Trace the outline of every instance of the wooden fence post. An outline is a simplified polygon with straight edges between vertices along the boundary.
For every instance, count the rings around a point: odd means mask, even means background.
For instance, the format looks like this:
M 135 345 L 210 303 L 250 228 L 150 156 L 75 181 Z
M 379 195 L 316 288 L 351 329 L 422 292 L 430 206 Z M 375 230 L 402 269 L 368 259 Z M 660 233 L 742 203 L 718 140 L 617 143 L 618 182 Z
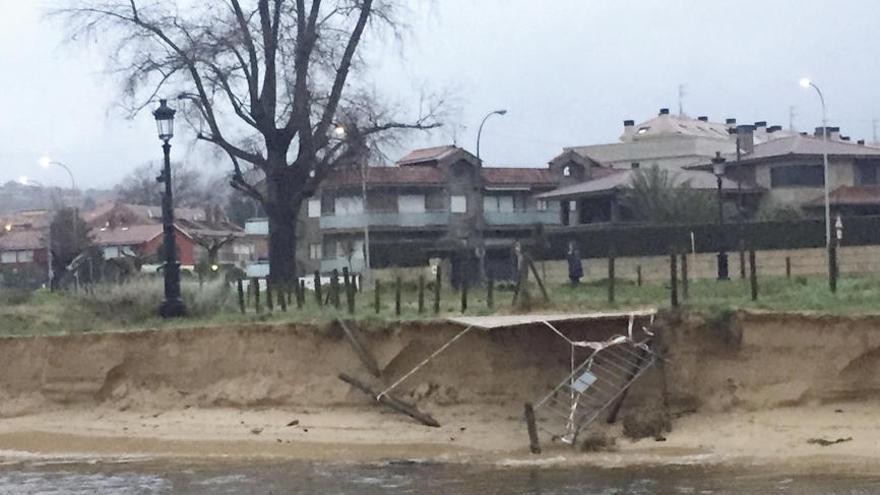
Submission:
M 468 301 L 468 284 L 466 276 L 461 280 L 461 313 L 465 313 L 467 309 Z
M 754 249 L 749 249 L 749 264 L 751 296 L 752 301 L 756 301 L 758 298 L 758 290 L 757 273 L 755 251 Z
M 279 305 L 282 311 L 286 313 L 287 309 L 288 298 L 289 292 L 288 286 L 285 282 L 280 288 L 276 288 L 277 296 Z
M 836 243 L 832 240 L 828 247 L 829 288 L 832 293 L 836 293 L 839 274 L 838 259 L 838 255 Z
M 679 304 L 678 295 L 678 279 L 677 256 L 674 249 L 672 250 L 670 256 L 670 289 L 671 305 L 673 308 L 677 308 Z
M 535 414 L 531 403 L 526 403 L 524 407 L 524 413 L 527 426 L 527 430 L 529 438 L 530 448 L 530 452 L 533 454 L 540 454 L 541 452 L 537 430 Z
M 374 304 L 375 314 L 379 314 L 381 307 L 380 294 L 381 296 L 381 281 L 377 278 L 374 283 Z
M 399 317 L 401 314 L 401 303 L 402 285 L 402 281 L 399 275 L 396 280 L 395 297 L 395 314 Z
M 637 287 L 642 287 L 643 283 L 642 271 L 642 267 L 641 265 L 637 265 L 636 269 L 637 281 Z
M 487 306 L 490 310 L 494 308 L 494 279 L 489 276 L 487 283 Z
M 743 281 L 746 277 L 746 267 L 745 242 L 742 240 L 740 240 L 739 245 L 740 274 Z
M 684 300 L 689 300 L 689 284 L 688 261 L 688 256 L 686 251 L 681 256 L 681 276 L 682 292 L 682 296 Z
M 266 280 L 266 303 L 267 309 L 270 313 L 274 311 L 273 288 L 272 284 L 271 279 L 267 277 Z
M 297 285 L 296 301 L 297 299 L 297 308 L 302 311 L 305 301 L 305 281 L 301 279 Z
M 320 309 L 323 305 L 323 301 L 320 272 L 316 270 L 314 273 L 314 283 L 315 295 L 318 306 Z
M 341 303 L 340 296 L 339 273 L 337 269 L 333 269 L 331 274 L 330 295 L 332 304 L 337 310 L 340 309 Z
M 785 268 L 786 278 L 790 280 L 792 272 L 791 269 L 791 258 L 786 256 L 785 261 Z
M 418 314 L 422 314 L 424 311 L 424 296 L 425 282 L 425 278 L 424 274 L 420 274 L 418 281 Z
M 238 278 L 237 283 L 238 300 L 239 304 L 241 313 L 244 314 L 246 313 L 246 306 L 244 294 L 243 280 Z
M 343 267 L 343 276 L 344 288 L 346 297 L 347 309 L 349 314 L 354 314 L 355 308 L 355 296 L 352 281 L 348 267 Z
M 260 291 L 259 278 L 253 278 L 251 281 L 252 286 L 253 284 L 254 294 L 255 308 L 257 313 L 261 313 L 262 311 L 260 300 Z
M 438 264 L 436 268 L 436 272 L 434 288 L 434 314 L 439 314 L 440 310 L 441 281 L 441 266 Z
M 616 278 L 615 269 L 615 256 L 614 249 L 610 248 L 608 254 L 608 302 L 613 304 L 615 301 L 615 276 Z

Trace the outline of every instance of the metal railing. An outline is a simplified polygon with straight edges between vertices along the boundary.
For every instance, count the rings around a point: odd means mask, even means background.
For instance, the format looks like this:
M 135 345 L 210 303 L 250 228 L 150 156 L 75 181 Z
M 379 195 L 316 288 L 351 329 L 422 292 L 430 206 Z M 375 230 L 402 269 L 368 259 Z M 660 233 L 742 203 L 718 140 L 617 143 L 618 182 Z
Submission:
M 525 211 L 503 212 L 497 212 L 487 211 L 483 213 L 486 224 L 493 225 L 531 225 L 536 224 L 559 225 L 561 224 L 560 210 L 548 210 L 544 211 L 530 210 Z
M 449 222 L 449 211 L 430 211 L 428 212 L 368 212 L 345 215 L 323 215 L 320 219 L 320 228 L 327 229 L 359 228 L 366 226 L 419 227 L 427 226 L 444 225 Z

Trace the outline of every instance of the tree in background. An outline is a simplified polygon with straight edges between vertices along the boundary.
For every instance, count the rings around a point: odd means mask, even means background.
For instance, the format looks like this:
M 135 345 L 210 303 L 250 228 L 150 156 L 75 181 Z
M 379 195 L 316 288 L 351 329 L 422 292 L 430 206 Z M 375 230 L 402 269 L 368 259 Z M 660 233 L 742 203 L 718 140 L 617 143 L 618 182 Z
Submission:
M 115 189 L 119 200 L 126 203 L 157 206 L 161 206 L 161 196 L 164 186 L 156 180 L 162 165 L 158 163 L 148 163 L 138 167 L 125 177 Z M 172 168 L 172 175 L 174 186 L 174 198 L 177 206 L 201 207 L 214 202 L 212 186 L 197 169 L 181 164 L 175 164 Z
M 631 187 L 623 193 L 622 206 L 627 210 L 634 220 L 653 223 L 694 223 L 711 222 L 718 218 L 718 207 L 713 193 L 692 188 L 689 180 L 679 181 L 677 175 L 655 165 L 649 168 L 635 170 L 632 176 Z
M 55 213 L 50 224 L 51 234 L 52 267 L 56 281 L 60 280 L 67 271 L 68 267 L 75 258 L 90 249 L 93 245 L 89 225 L 80 218 L 76 209 L 72 208 L 61 208 Z
M 302 204 L 335 166 L 364 163 L 367 154 L 392 131 L 402 129 L 428 129 L 438 126 L 438 110 L 445 105 L 442 97 L 422 103 L 418 116 L 407 122 L 396 119 L 371 87 L 354 87 L 350 76 L 367 68 L 358 50 L 367 32 L 399 34 L 398 5 L 395 0 L 238 0 L 199 2 L 116 0 L 71 0 L 71 5 L 54 11 L 70 22 L 72 37 L 100 34 L 103 39 L 116 35 L 111 59 L 118 73 L 125 74 L 125 89 L 134 113 L 150 105 L 157 93 L 174 94 L 193 105 L 184 108 L 184 116 L 197 130 L 197 138 L 215 145 L 231 158 L 233 173 L 231 186 L 262 203 L 269 219 L 270 276 L 278 284 L 290 283 L 295 273 L 296 220 Z M 261 172 L 265 180 L 261 188 L 246 179 L 242 163 Z M 139 104 L 134 98 L 147 95 Z

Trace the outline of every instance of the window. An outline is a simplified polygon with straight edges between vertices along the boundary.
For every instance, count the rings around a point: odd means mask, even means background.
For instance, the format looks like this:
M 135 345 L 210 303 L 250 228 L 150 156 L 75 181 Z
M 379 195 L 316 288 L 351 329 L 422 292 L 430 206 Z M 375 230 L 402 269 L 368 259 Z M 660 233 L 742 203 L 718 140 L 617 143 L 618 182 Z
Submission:
M 348 240 L 343 240 L 336 243 L 336 257 L 344 259 L 362 259 L 364 256 L 364 244 L 363 240 L 358 240 L 346 239 Z
M 18 263 L 29 263 L 33 262 L 34 252 L 32 251 L 20 251 L 16 254 L 18 254 Z
M 467 213 L 467 197 L 463 195 L 456 195 L 450 197 L 450 211 L 453 213 Z
M 424 213 L 426 209 L 426 204 L 425 195 L 400 195 L 398 198 L 398 212 L 403 213 Z
M 119 247 L 115 246 L 111 246 L 104 248 L 103 253 L 105 259 L 114 259 L 120 257 Z
M 795 165 L 793 166 L 779 166 L 771 168 L 771 188 L 798 187 L 822 187 L 824 184 L 824 171 L 822 165 Z
M 321 210 L 322 212 L 321 203 L 321 199 L 309 199 L 307 206 L 308 216 L 310 218 L 317 218 L 321 216 Z
M 569 166 L 565 166 L 563 169 L 563 176 L 567 177 L 571 176 L 571 167 Z
M 4 252 L 0 253 L 0 263 L 1 263 L 5 264 L 16 263 L 16 253 L 14 252 Z
M 309 255 L 310 259 L 320 259 L 323 257 L 322 244 L 318 243 L 314 243 L 309 245 Z
M 569 201 L 568 204 L 569 211 L 573 211 L 572 212 L 577 210 L 577 202 L 573 200 L 571 201 Z
M 874 163 L 857 163 L 856 168 L 857 166 L 857 185 L 876 185 L 880 184 L 880 174 L 878 174 L 878 165 Z
M 537 203 L 537 210 L 540 211 L 547 211 L 548 209 L 548 202 L 545 200 L 538 200 Z
M 483 201 L 484 211 L 489 212 L 497 212 L 510 213 L 514 211 L 514 200 L 513 196 L 484 196 Z
M 356 196 L 345 196 L 336 198 L 334 203 L 335 209 L 335 215 L 338 216 L 351 215 L 360 214 L 364 212 L 363 198 Z

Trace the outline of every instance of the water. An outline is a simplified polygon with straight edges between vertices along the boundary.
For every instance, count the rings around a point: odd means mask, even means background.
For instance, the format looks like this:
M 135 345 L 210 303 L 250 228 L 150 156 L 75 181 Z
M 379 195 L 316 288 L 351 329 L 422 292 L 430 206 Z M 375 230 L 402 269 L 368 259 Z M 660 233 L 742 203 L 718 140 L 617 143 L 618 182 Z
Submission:
M 694 494 L 698 495 L 751 494 L 855 495 L 880 493 L 880 478 L 838 478 L 831 476 L 788 476 L 776 474 L 750 474 L 743 471 L 724 471 L 694 467 L 601 470 L 589 467 L 559 468 L 502 468 L 480 466 L 401 463 L 366 465 L 292 463 L 228 464 L 181 464 L 166 461 L 111 464 L 54 464 L 18 463 L 0 466 L 0 494 L 81 495 L 111 494 L 128 495 L 165 494 L 288 494 L 357 495 L 437 494 L 486 495 L 490 494 L 535 495 L 659 495 Z

